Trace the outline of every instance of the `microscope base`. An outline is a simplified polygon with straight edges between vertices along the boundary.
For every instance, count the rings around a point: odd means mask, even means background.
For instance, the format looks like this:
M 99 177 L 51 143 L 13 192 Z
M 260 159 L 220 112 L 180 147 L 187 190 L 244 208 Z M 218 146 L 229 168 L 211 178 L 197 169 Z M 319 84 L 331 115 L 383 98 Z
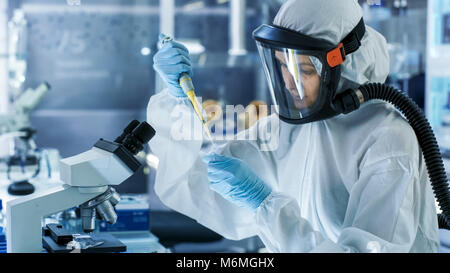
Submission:
M 101 194 L 107 190 L 108 186 L 80 188 L 82 187 L 73 187 L 65 184 L 42 192 L 36 193 L 9 201 L 7 205 L 7 253 L 14 252 L 38 253 L 42 252 L 42 221 L 43 217 L 77 206 Z
M 68 253 L 72 252 L 81 253 L 114 253 L 125 252 L 127 249 L 126 245 L 125 245 L 111 234 L 103 233 L 97 233 L 89 235 L 92 240 L 96 242 L 103 242 L 102 244 L 94 247 L 83 249 L 71 249 L 67 247 L 68 241 L 73 239 L 67 239 L 69 234 L 62 228 L 58 229 L 58 233 L 62 236 L 58 236 L 58 234 L 52 234 L 52 228 L 48 225 L 44 229 L 44 233 L 42 237 L 43 245 L 46 250 L 50 253 Z

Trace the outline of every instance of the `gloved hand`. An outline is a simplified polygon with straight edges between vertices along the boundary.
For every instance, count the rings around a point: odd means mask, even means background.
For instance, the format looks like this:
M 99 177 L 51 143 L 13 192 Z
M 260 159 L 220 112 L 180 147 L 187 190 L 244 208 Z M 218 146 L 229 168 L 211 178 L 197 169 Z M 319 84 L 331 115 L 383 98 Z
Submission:
M 234 203 L 239 206 L 255 211 L 261 204 L 264 200 L 271 192 L 271 188 L 264 183 L 249 167 L 246 163 L 238 159 L 213 153 L 203 157 L 203 161 L 208 164 L 208 177 L 210 181 L 210 188 L 220 194 L 226 199 Z
M 181 73 L 186 72 L 192 77 L 191 61 L 190 61 L 188 49 L 183 45 L 174 41 L 166 41 L 162 46 L 159 51 L 155 54 L 153 59 L 154 63 L 153 67 L 168 85 L 169 92 L 174 96 L 179 97 L 186 97 L 186 95 L 183 91 L 179 84 L 179 80 Z M 164 34 L 160 34 L 159 39 L 160 43 L 165 36 Z

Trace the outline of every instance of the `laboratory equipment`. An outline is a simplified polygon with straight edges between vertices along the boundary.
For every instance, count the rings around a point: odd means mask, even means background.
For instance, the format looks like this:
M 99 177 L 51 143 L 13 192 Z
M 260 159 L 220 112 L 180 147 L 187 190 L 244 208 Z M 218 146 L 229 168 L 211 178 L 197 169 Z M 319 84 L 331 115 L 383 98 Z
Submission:
M 42 192 L 9 201 L 7 207 L 7 217 L 8 221 L 7 230 L 7 246 L 8 252 L 42 252 L 42 239 L 41 222 L 43 217 L 77 206 L 86 209 L 82 215 L 83 227 L 87 233 L 95 228 L 95 219 L 98 215 L 108 221 L 114 221 L 116 216 L 113 207 L 118 198 L 111 186 L 118 185 L 138 171 L 142 164 L 134 157 L 154 135 L 155 131 L 150 125 L 145 122 L 140 123 L 133 120 L 125 129 L 122 135 L 117 138 L 119 142 L 113 142 L 101 139 L 95 143 L 94 147 L 87 151 L 60 161 L 60 177 L 63 184 Z
M 10 7 L 10 16 L 13 8 L 20 6 L 28 22 L 27 49 L 27 70 L 24 88 L 32 87 L 44 79 L 52 85 L 52 94 L 45 97 L 37 110 L 31 116 L 33 127 L 37 129 L 36 142 L 39 147 L 51 147 L 58 150 L 62 158 L 77 154 L 93 144 L 92 140 L 100 136 L 113 136 L 132 119 L 144 120 L 146 106 L 149 98 L 154 92 L 154 73 L 151 68 L 153 55 L 156 49 L 159 14 L 158 9 L 159 1 L 133 2 L 129 1 L 104 3 L 96 0 L 88 2 L 84 1 L 80 6 L 69 7 L 65 1 L 51 3 L 47 1 L 18 2 Z M 116 189 L 120 192 L 141 193 L 148 190 L 148 176 L 143 172 L 139 172 Z M 107 3 L 107 8 L 91 8 Z M 49 130 L 49 124 L 55 130 Z
M 109 187 L 106 192 L 99 196 L 79 206 L 82 222 L 82 227 L 85 232 L 93 232 L 95 229 L 96 222 L 95 222 L 97 215 L 102 219 L 108 223 L 115 224 L 117 220 L 117 215 L 115 211 L 114 206 L 120 201 L 120 197 L 113 187 Z
M 150 227 L 150 207 L 148 195 L 144 194 L 126 194 L 121 196 L 120 202 L 115 206 L 115 210 L 118 217 L 116 223 L 112 225 L 103 221 L 99 222 L 99 232 L 111 234 L 127 246 L 127 252 L 132 253 L 165 253 L 169 251 L 160 243 L 159 238 L 149 231 Z M 162 220 L 166 222 L 171 220 Z
M 100 253 L 123 252 L 127 250 L 127 247 L 120 240 L 116 239 L 113 235 L 105 233 L 99 234 L 73 234 L 67 231 L 59 224 L 48 224 L 43 229 L 43 245 L 46 250 L 51 253 L 66 253 L 70 252 L 87 253 Z
M 189 99 L 192 105 L 197 116 L 201 122 L 209 141 L 214 144 L 214 141 L 211 135 L 211 133 L 206 120 L 203 116 L 203 112 L 201 107 L 196 98 L 196 95 L 194 89 L 193 83 L 191 77 L 186 73 L 181 73 L 179 80 L 179 81 L 180 86 Z M 174 40 L 170 37 L 168 36 L 164 36 L 160 41 L 160 46 L 161 46 L 168 42 Z
M 28 89 L 17 98 L 14 103 L 14 113 L 8 114 L 0 115 L 0 138 L 12 139 L 15 142 L 13 154 L 2 160 L 6 162 L 6 167 L 5 171 L 8 179 L 13 182 L 8 189 L 9 193 L 15 195 L 25 195 L 34 192 L 34 186 L 28 182 L 28 179 L 37 176 L 40 171 L 40 162 L 42 154 L 37 147 L 34 140 L 34 136 L 36 132 L 32 127 L 30 121 L 30 114 L 37 106 L 41 101 L 44 96 L 51 88 L 47 82 L 44 82 L 35 89 Z M 15 178 L 15 173 L 20 178 Z
M 120 196 L 120 202 L 114 207 L 117 215 L 117 220 L 115 224 L 111 224 L 96 218 L 96 228 L 91 234 L 106 233 L 111 235 L 125 245 L 127 253 L 164 253 L 168 251 L 159 241 L 159 237 L 157 237 L 149 231 L 149 223 L 150 212 L 148 195 L 140 194 L 124 194 Z M 62 230 L 71 237 L 75 234 L 83 234 L 82 225 L 79 208 L 73 208 L 59 213 L 51 217 L 46 218 L 43 226 L 50 224 L 59 224 Z M 67 250 L 61 248 L 62 252 Z M 68 240 L 64 241 L 67 245 Z M 95 252 L 98 252 L 95 248 Z
M 29 89 L 24 92 L 15 102 L 14 107 L 14 113 L 9 115 L 0 115 L 0 133 L 3 135 L 8 133 L 9 134 L 17 135 L 23 137 L 27 135 L 26 131 L 20 131 L 30 127 L 30 115 L 31 111 L 35 109 L 42 99 L 45 94 L 52 88 L 47 82 L 44 82 L 35 89 Z
M 149 206 L 148 199 L 146 195 L 140 195 L 128 194 L 126 195 L 122 195 L 119 203 L 115 207 L 115 211 L 117 215 L 117 222 L 113 225 L 103 221 L 99 223 L 99 232 L 122 232 L 145 231 L 149 231 L 149 217 L 150 211 Z

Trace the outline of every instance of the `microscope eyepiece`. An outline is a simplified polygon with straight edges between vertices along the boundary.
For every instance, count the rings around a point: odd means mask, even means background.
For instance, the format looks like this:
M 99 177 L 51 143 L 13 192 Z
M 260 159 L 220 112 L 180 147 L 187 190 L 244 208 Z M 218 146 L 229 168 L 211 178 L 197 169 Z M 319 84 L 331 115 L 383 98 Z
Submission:
M 141 142 L 143 144 L 147 144 L 150 140 L 155 135 L 155 131 L 147 122 L 143 122 L 133 130 L 132 134 L 138 138 Z
M 128 134 L 132 132 L 140 123 L 138 120 L 133 120 L 127 125 L 123 131 L 123 133 L 118 137 L 113 141 L 115 142 L 121 144 L 122 142 Z
M 143 145 L 147 144 L 151 138 L 155 135 L 155 130 L 146 122 L 142 122 L 130 133 L 125 137 L 122 143 L 131 153 L 135 155 L 142 150 L 143 150 Z

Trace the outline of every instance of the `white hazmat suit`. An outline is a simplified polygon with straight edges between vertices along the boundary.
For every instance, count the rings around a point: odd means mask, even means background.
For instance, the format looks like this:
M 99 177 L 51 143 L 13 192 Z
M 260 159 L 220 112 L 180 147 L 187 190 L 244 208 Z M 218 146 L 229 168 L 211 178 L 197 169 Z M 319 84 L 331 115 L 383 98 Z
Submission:
M 209 188 L 206 165 L 201 159 L 201 140 L 174 140 L 173 136 L 182 116 L 185 121 L 192 120 L 197 123 L 196 130 L 202 130 L 188 99 L 171 96 L 166 89 L 150 98 L 147 113 L 147 121 L 156 129 L 156 135 L 150 143 L 151 150 L 159 157 L 159 163 L 155 183 L 155 191 L 165 205 L 190 217 L 227 238 L 236 240 L 258 235 L 270 252 L 437 252 L 439 244 L 435 203 L 425 165 L 414 131 L 398 112 L 389 104 L 379 101 L 364 103 L 358 111 L 326 120 L 300 125 L 294 125 L 279 121 L 276 114 L 260 121 L 248 130 L 260 132 L 268 131 L 267 126 L 276 124 L 279 131 L 278 148 L 269 151 L 261 149 L 261 139 L 228 141 L 222 148 L 222 154 L 238 158 L 246 162 L 259 177 L 272 188 L 272 192 L 254 213 L 236 206 Z M 285 2 L 274 20 L 274 24 L 338 44 L 355 26 L 362 17 L 361 9 L 355 0 L 299 0 Z M 366 25 L 366 32 L 359 50 L 346 57 L 341 76 L 361 84 L 368 82 L 384 82 L 388 73 L 389 62 L 384 37 Z

